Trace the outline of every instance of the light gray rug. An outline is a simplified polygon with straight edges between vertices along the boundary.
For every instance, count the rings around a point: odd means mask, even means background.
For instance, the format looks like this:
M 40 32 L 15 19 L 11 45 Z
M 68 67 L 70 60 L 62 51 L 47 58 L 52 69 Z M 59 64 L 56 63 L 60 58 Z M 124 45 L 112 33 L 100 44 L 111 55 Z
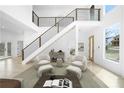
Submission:
M 81 77 L 80 82 L 83 88 L 107 88 L 107 86 L 99 79 L 89 70 L 85 71 L 87 72 L 82 72 L 82 79 Z M 39 79 L 37 75 L 37 71 L 32 65 L 32 67 L 25 71 L 15 77 L 16 78 L 23 78 L 23 87 L 26 88 L 32 88 L 34 85 L 38 80 Z M 62 75 L 65 74 L 66 70 L 65 72 L 65 69 L 67 65 L 65 65 L 62 67 L 57 67 L 54 65 L 53 65 L 55 69 L 54 70 L 53 72 L 58 75 Z

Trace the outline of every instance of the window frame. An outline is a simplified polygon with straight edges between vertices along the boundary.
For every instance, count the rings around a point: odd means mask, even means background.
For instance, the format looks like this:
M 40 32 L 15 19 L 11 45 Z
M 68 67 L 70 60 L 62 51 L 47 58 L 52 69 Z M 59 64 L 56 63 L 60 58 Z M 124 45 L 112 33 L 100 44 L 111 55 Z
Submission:
M 103 50 L 103 58 L 107 61 L 117 63 L 117 64 L 120 63 L 120 35 L 121 29 L 121 24 L 119 23 L 115 23 L 113 24 L 108 26 L 104 29 L 103 38 L 104 43 L 102 44 L 104 45 Z M 117 61 L 106 58 L 106 48 L 105 50 L 106 46 L 106 29 L 113 27 L 111 26 L 116 26 L 114 25 L 119 25 L 120 27 L 118 28 L 119 30 L 118 34 L 119 32 L 119 60 Z

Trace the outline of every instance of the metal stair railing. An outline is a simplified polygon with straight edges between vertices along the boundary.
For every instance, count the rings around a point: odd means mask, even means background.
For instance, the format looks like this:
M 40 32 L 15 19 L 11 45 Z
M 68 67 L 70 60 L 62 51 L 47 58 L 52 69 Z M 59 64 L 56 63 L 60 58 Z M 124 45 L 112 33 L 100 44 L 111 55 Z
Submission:
M 85 20 L 90 21 L 100 21 L 100 9 L 96 9 L 94 10 L 94 14 L 91 15 L 90 13 L 90 9 L 86 8 L 76 8 L 67 15 L 64 17 L 50 17 L 55 19 L 55 24 L 52 26 L 42 34 L 33 41 L 23 49 L 22 50 L 22 60 L 24 60 L 26 58 L 35 51 L 48 41 L 58 33 L 61 31 L 67 26 L 74 21 L 78 20 L 78 21 L 80 20 L 81 21 Z M 32 15 L 32 20 L 37 26 L 41 26 L 39 22 L 40 22 L 40 18 L 42 18 L 44 17 L 38 17 L 33 10 Z M 43 18 L 47 18 L 48 17 L 46 17 Z

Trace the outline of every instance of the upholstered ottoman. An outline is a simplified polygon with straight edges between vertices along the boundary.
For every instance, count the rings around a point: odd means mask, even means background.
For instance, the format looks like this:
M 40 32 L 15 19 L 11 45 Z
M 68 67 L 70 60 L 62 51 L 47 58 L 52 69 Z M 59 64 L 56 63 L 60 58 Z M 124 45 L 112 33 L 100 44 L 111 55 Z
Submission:
M 43 72 L 53 71 L 51 70 L 53 70 L 53 66 L 49 64 L 47 65 L 43 65 L 38 68 L 38 77 L 41 77 Z
M 75 66 L 70 65 L 70 66 L 67 67 L 66 70 L 67 71 L 75 73 L 78 78 L 80 79 L 82 75 L 82 72 L 80 68 Z
M 73 64 L 71 65 L 79 67 L 82 71 L 85 71 L 85 68 L 82 62 L 80 61 L 75 61 L 71 63 Z
M 79 67 L 82 71 L 86 71 L 87 67 L 87 60 L 86 56 L 83 56 L 82 60 L 79 60 L 77 59 L 72 62 L 72 65 Z
M 33 66 L 37 69 L 41 66 L 43 65 L 50 64 L 50 61 L 48 60 L 42 60 L 40 61 Z

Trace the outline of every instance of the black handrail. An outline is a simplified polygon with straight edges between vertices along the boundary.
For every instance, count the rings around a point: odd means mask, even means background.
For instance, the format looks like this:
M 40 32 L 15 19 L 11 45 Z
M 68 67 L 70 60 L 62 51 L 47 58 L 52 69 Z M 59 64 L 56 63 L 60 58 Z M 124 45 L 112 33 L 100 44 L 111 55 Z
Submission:
M 27 47 L 29 47 L 33 42 L 35 42 L 37 39 L 41 39 L 41 36 L 42 36 L 55 26 L 60 23 L 61 21 L 64 20 L 65 18 L 68 18 L 69 15 L 75 11 L 76 12 L 76 20 L 77 20 L 77 12 L 78 10 L 82 10 L 83 9 L 83 10 L 90 10 L 88 8 L 77 8 L 71 11 L 69 14 L 66 15 L 65 17 L 61 17 L 62 19 L 59 20 L 58 22 L 55 22 L 55 24 L 45 31 L 44 33 L 39 36 L 38 36 L 38 38 L 37 38 L 31 42 L 32 42 L 24 48 L 22 49 L 22 60 L 24 60 L 24 51 Z M 39 18 L 48 18 L 48 17 L 38 17 L 37 14 L 34 11 L 32 11 L 33 14 L 32 14 L 33 16 L 35 15 L 33 15 L 34 14 L 37 16 L 38 19 L 38 22 L 39 22 Z M 98 10 L 98 21 L 100 21 L 100 9 L 95 9 L 95 10 Z M 57 18 L 57 17 L 49 17 L 49 18 Z M 73 21 L 74 21 L 74 17 L 69 17 L 69 18 L 73 18 Z M 39 44 L 39 47 L 41 47 L 41 44 Z M 31 20 L 34 21 L 34 19 Z M 59 16 L 58 18 L 60 18 Z M 39 41 L 41 43 L 41 41 Z M 56 19 L 55 19 L 56 20 Z M 39 24 L 39 23 L 38 24 Z
M 62 18 L 62 19 L 57 22 L 51 27 L 44 32 L 44 33 L 39 36 L 37 36 L 39 37 L 32 41 L 32 42 L 24 48 L 23 49 L 27 48 L 30 44 L 31 46 L 31 44 L 32 43 L 38 39 L 40 37 L 46 33 L 48 31 L 55 26 L 57 26 L 55 25 L 62 21 L 65 17 Z M 73 18 L 72 16 L 71 18 Z M 73 9 L 73 11 L 74 11 L 74 10 Z M 70 14 L 70 13 L 69 12 L 69 14 Z

